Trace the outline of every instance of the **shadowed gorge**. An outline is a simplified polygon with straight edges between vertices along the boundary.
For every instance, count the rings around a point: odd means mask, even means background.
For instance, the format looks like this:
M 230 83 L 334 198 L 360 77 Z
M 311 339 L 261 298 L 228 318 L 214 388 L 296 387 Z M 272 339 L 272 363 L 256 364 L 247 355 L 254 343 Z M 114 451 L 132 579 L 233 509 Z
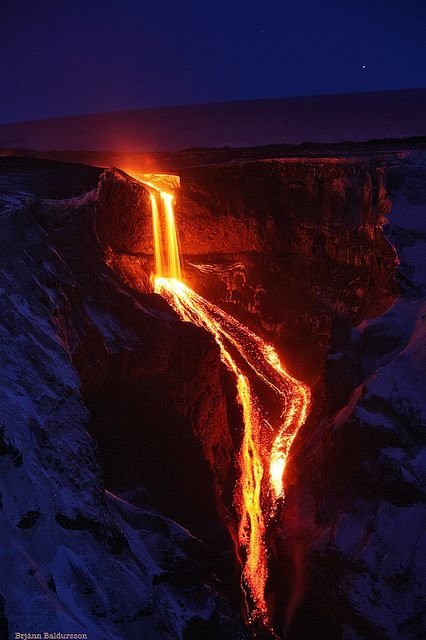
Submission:
M 390 304 L 395 294 L 395 252 L 383 235 L 381 225 L 390 205 L 384 185 L 382 168 L 368 160 L 309 160 L 269 161 L 180 171 L 180 186 L 175 192 L 179 234 L 185 265 L 185 277 L 206 296 L 224 306 L 222 311 L 176 281 L 158 277 L 154 286 L 170 303 L 182 318 L 194 322 L 214 334 L 220 345 L 231 340 L 231 352 L 236 347 L 237 360 L 247 357 L 241 342 L 245 335 L 255 342 L 254 334 L 239 323 L 229 326 L 232 312 L 253 328 L 257 327 L 279 345 L 282 329 L 288 330 L 300 314 L 300 304 L 305 305 L 305 317 L 314 308 L 326 321 L 330 336 L 334 327 L 355 321 L 365 314 L 375 314 Z M 324 352 L 330 346 L 326 335 L 319 335 L 317 323 L 310 327 L 305 323 L 297 328 L 306 343 L 294 362 L 292 349 L 286 354 L 286 342 L 281 342 L 282 353 L 295 369 L 316 382 L 316 416 L 321 415 L 327 403 L 339 405 L 338 393 L 328 400 L 324 395 Z M 139 209 L 130 202 L 133 217 L 143 214 L 147 226 L 152 211 L 153 241 L 137 246 L 126 230 L 120 242 L 133 244 L 132 255 L 116 252 L 110 262 L 134 286 L 143 290 L 151 285 L 138 278 L 138 266 L 141 260 L 153 265 L 152 246 L 155 250 L 155 269 L 161 264 L 158 232 L 160 207 L 151 201 L 151 208 Z M 268 418 L 259 414 L 258 400 L 253 404 L 244 389 L 247 380 L 242 376 L 239 390 L 244 422 L 255 426 L 255 440 L 248 446 L 242 438 L 241 447 L 251 461 L 256 459 L 250 447 L 258 454 L 260 425 L 270 429 L 270 421 L 278 418 L 271 393 L 255 388 L 262 401 L 266 403 Z M 248 587 L 260 618 L 267 608 L 259 594 L 265 590 L 267 573 L 260 572 L 259 565 L 268 565 L 266 547 L 254 545 L 256 560 L 247 556 L 257 582 Z M 275 313 L 269 290 L 271 282 L 271 267 L 280 280 L 275 287 L 284 292 L 290 282 L 291 294 L 289 307 L 276 300 L 274 308 L 285 314 L 288 323 L 263 320 L 264 305 Z M 272 478 L 274 466 L 277 473 L 269 491 L 281 496 L 281 478 L 285 463 L 272 451 L 268 469 Z M 314 287 L 303 291 L 304 299 L 299 302 L 294 280 L 300 285 L 300 264 Z M 253 469 L 249 487 L 261 487 L 264 470 L 262 463 L 258 468 L 251 463 Z M 266 522 L 275 515 L 273 506 L 265 520 L 256 520 L 257 539 L 264 540 L 266 533 Z M 339 308 L 327 296 L 327 286 L 339 283 Z M 225 348 L 222 357 L 236 376 L 240 376 L 238 366 Z M 266 501 L 261 491 L 255 490 L 258 507 Z M 251 530 L 242 517 L 239 533 Z M 172 265 L 175 260 L 166 257 L 163 250 L 162 264 Z M 339 393 L 344 397 L 348 390 L 339 384 Z M 264 377 L 254 364 L 255 376 Z M 104 186 L 106 195 L 109 191 L 107 176 Z M 287 343 L 296 346 L 292 335 Z M 319 310 L 318 299 L 325 296 Z M 228 493 L 226 509 L 231 507 Z M 280 362 L 275 354 L 274 366 Z M 292 437 L 285 446 L 287 453 Z M 312 330 L 312 341 L 306 340 Z M 232 331 L 238 338 L 233 342 Z M 167 229 L 167 215 L 163 224 Z M 238 443 L 231 457 L 238 451 Z
M 238 543 L 245 552 L 246 557 L 243 561 L 243 586 L 248 589 L 249 620 L 259 618 L 269 625 L 265 594 L 267 575 L 267 559 L 264 539 L 267 531 L 267 521 L 275 515 L 277 501 L 283 499 L 283 475 L 290 446 L 306 418 L 310 395 L 309 389 L 288 375 L 283 369 L 274 348 L 266 343 L 219 308 L 200 297 L 183 283 L 179 248 L 173 206 L 173 195 L 161 190 L 142 177 L 141 181 L 150 191 L 155 262 L 154 289 L 168 301 L 182 319 L 201 326 L 212 334 L 220 348 L 222 360 L 229 370 L 234 375 L 243 417 L 244 431 L 242 436 L 241 449 L 237 454 L 234 464 L 238 469 L 239 478 L 234 492 L 235 507 L 239 515 L 238 532 Z M 278 394 L 282 403 L 279 413 L 279 419 L 283 424 L 274 425 L 259 396 L 254 395 L 248 375 L 249 370 L 254 374 L 256 383 L 262 382 Z M 236 355 L 243 361 L 244 374 L 231 351 L 236 349 Z
M 8 568 L 15 581 L 26 575 L 27 610 L 21 615 L 30 621 L 35 601 L 51 616 L 40 621 L 49 628 L 62 624 L 64 608 L 95 634 L 117 633 L 130 638 L 272 638 L 272 634 L 290 640 L 415 639 L 421 626 L 421 511 L 424 494 L 420 448 L 424 415 L 420 386 L 424 355 L 424 284 L 420 257 L 425 237 L 419 215 L 426 203 L 425 152 L 420 149 L 334 157 L 252 158 L 180 167 L 148 174 L 140 170 L 98 169 L 46 160 L 0 159 L 3 299 L 1 358 L 19 413 L 2 389 L 4 429 L 0 431 L 0 462 L 12 492 L 3 490 L 0 516 L 10 536 L 4 538 L 4 553 L 12 557 L 16 539 L 23 554 Z M 3 575 L 4 616 L 10 629 L 16 627 L 16 599 Z M 44 540 L 36 553 L 33 538 Z M 10 336 L 17 351 L 10 356 Z

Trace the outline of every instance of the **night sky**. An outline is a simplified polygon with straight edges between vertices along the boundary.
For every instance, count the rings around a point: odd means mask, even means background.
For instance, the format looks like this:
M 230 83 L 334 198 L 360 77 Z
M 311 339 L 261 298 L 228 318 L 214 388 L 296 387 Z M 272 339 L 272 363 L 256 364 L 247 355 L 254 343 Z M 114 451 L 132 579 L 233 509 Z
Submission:
M 217 101 L 407 88 L 426 87 L 426 2 L 422 0 L 296 0 L 291 3 L 284 0 L 188 1 L 97 0 L 3 1 L 0 13 L 0 78 L 1 84 L 0 123 L 120 109 Z

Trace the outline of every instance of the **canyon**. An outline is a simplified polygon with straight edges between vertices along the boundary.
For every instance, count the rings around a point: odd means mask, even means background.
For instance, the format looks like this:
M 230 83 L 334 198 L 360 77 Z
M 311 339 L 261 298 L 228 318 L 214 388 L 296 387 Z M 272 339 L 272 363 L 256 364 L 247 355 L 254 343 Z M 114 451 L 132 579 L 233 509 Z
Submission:
M 206 164 L 204 151 L 163 163 L 166 176 L 148 175 L 150 167 L 99 168 L 40 159 L 0 158 L 2 329 L 2 426 L 0 448 L 2 475 L 3 562 L 7 569 L 0 580 L 0 624 L 10 631 L 36 623 L 47 630 L 82 628 L 94 638 L 234 638 L 263 637 L 351 639 L 418 638 L 424 623 L 421 537 L 424 533 L 424 402 L 420 384 L 425 358 L 424 336 L 426 151 L 408 149 L 373 149 L 356 153 L 270 157 L 267 152 Z M 273 346 L 287 371 L 312 389 L 311 410 L 292 445 L 284 474 L 285 496 L 265 534 L 269 574 L 265 594 L 271 625 L 250 624 L 240 585 L 242 562 L 235 547 L 236 514 L 234 492 L 238 476 L 235 461 L 243 440 L 244 422 L 234 379 L 221 360 L 219 346 L 207 330 L 182 321 L 167 301 L 156 293 L 152 277 L 156 271 L 150 191 L 139 181 L 142 174 L 145 180 L 165 180 L 174 200 L 184 279 L 191 289 Z

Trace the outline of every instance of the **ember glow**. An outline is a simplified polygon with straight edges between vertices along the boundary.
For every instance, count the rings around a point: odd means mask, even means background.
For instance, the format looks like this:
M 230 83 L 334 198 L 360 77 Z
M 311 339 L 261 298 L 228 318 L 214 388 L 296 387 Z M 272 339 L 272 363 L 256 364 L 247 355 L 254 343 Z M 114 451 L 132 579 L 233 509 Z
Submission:
M 243 556 L 242 581 L 251 620 L 259 619 L 268 625 L 268 614 L 265 593 L 268 571 L 268 557 L 265 542 L 266 528 L 284 495 L 283 477 L 290 448 L 307 415 L 310 399 L 309 388 L 289 375 L 282 365 L 275 349 L 229 314 L 196 293 L 182 281 L 181 264 L 173 205 L 173 196 L 146 182 L 151 194 L 152 214 L 156 272 L 154 280 L 155 291 L 164 297 L 184 321 L 189 321 L 209 331 L 214 337 L 220 348 L 222 360 L 235 377 L 244 425 L 241 448 L 237 457 L 239 476 L 234 494 L 235 505 L 238 516 L 238 540 Z M 274 397 L 279 407 L 278 418 L 271 420 L 262 400 L 262 388 Z

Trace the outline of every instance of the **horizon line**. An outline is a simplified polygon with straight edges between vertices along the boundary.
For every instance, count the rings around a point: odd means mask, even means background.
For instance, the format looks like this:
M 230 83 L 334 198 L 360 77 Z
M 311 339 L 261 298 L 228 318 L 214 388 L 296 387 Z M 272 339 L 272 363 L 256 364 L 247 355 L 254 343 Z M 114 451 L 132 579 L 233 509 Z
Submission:
M 320 98 L 362 95 L 367 95 L 391 93 L 405 93 L 419 91 L 426 91 L 426 87 L 413 87 L 411 88 L 385 89 L 377 90 L 328 93 L 303 94 L 284 96 L 252 98 L 245 98 L 232 100 L 217 100 L 198 102 L 181 103 L 166 105 L 118 108 L 106 111 L 97 111 L 64 115 L 51 116 L 32 119 L 0 122 L 0 127 L 18 125 L 30 124 L 50 121 L 71 119 L 131 112 L 170 110 L 182 108 L 245 103 L 252 102 L 271 102 L 275 101 Z

